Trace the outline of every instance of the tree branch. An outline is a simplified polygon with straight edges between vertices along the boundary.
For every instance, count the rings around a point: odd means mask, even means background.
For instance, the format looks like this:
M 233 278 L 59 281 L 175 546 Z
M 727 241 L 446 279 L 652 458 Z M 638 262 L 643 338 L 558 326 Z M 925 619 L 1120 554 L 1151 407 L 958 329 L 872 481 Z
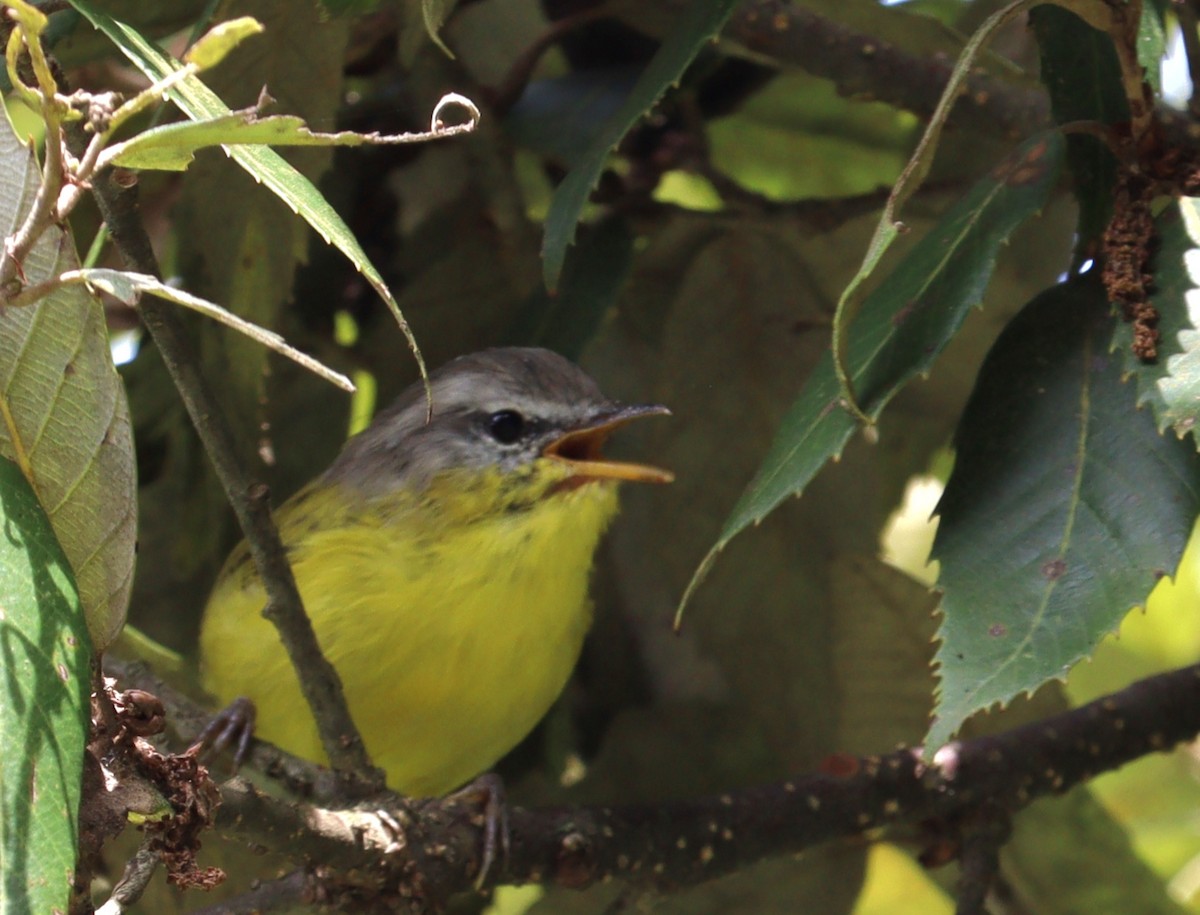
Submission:
M 1011 834 L 1011 820 L 1008 811 L 985 801 L 969 817 L 962 827 L 963 834 L 959 853 L 961 872 L 957 894 L 956 915 L 987 915 L 986 901 L 1000 868 L 1000 850 Z
M 264 912 L 285 911 L 293 915 L 311 911 L 323 911 L 320 901 L 314 898 L 311 891 L 311 881 L 305 872 L 297 871 L 275 880 L 261 881 L 248 891 L 236 897 L 213 905 L 191 910 L 191 915 L 259 915 Z
M 771 0 L 760 0 L 741 6 L 728 23 L 723 36 L 752 52 L 757 59 L 768 58 L 782 67 L 797 69 L 831 80 L 843 96 L 881 101 L 926 118 L 933 113 L 955 63 L 953 58 L 919 57 L 874 36 L 859 32 L 802 6 Z M 984 73 L 968 77 L 966 90 L 951 114 L 948 125 L 985 135 L 1015 139 L 1052 125 L 1048 96 L 1040 88 L 1021 86 Z
M 323 655 L 303 605 L 271 514 L 267 486 L 253 480 L 239 461 L 233 435 L 201 369 L 177 314 L 170 305 L 147 296 L 140 304 L 139 313 L 160 352 L 210 458 L 247 541 L 269 600 L 263 614 L 274 623 L 295 669 L 303 672 L 298 681 L 317 723 L 325 752 L 336 770 L 347 778 L 347 788 L 365 796 L 377 792 L 384 784 L 382 772 L 372 766 L 361 737 L 349 713 L 338 674 Z M 105 170 L 94 179 L 95 196 L 108 229 L 126 264 L 139 271 L 159 276 L 158 265 L 136 209 L 136 183 L 119 180 L 124 173 Z
M 964 869 L 977 876 L 963 892 L 977 895 L 993 872 L 992 857 L 1003 837 L 991 827 L 1040 797 L 1062 793 L 1102 773 L 1194 737 L 1200 730 L 1200 664 L 1154 677 L 1077 709 L 999 734 L 946 745 L 928 763 L 913 749 L 841 761 L 837 774 L 819 773 L 706 798 L 654 806 L 511 809 L 511 849 L 507 860 L 494 867 L 487 883 L 540 882 L 580 889 L 613 877 L 662 891 L 708 881 L 769 857 L 795 853 L 818 844 L 902 822 L 945 821 L 964 824 Z M 415 912 L 435 908 L 452 893 L 471 889 L 478 865 L 482 826 L 477 810 L 461 798 L 410 801 L 389 794 L 372 799 L 370 808 L 332 810 L 269 795 L 240 778 L 224 783 L 217 828 L 234 837 L 275 848 L 302 866 L 320 865 L 316 873 L 328 891 L 385 894 L 391 902 Z

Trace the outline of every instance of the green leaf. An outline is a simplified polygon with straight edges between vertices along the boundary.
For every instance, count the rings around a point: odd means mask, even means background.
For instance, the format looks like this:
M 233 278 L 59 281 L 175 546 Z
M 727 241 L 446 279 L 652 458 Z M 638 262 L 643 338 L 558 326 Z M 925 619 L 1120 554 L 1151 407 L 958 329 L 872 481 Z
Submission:
M 840 399 L 856 419 L 865 425 L 872 421 L 866 412 L 861 394 L 855 393 L 850 369 L 847 364 L 845 339 L 862 284 L 874 273 L 886 252 L 903 230 L 900 214 L 907 201 L 916 191 L 930 171 L 943 129 L 985 44 L 1010 22 L 1033 6 L 1039 0 L 1013 0 L 987 17 L 966 42 L 941 93 L 937 104 L 912 154 L 892 187 L 860 267 L 844 288 L 837 302 L 833 316 L 831 345 L 834 372 L 838 380 Z
M 230 156 L 256 180 L 272 191 L 290 208 L 307 221 L 323 240 L 341 250 L 388 305 L 410 345 L 423 377 L 426 373 L 423 359 L 411 331 L 392 294 L 350 230 L 313 184 L 270 148 L 257 146 L 234 146 L 227 150 Z M 71 4 L 102 32 L 151 80 L 158 81 L 181 69 L 181 64 L 131 27 L 107 16 L 85 0 L 70 0 Z M 202 81 L 193 76 L 183 78 L 166 90 L 166 94 L 192 121 L 225 117 L 233 112 Z
M 556 190 L 546 219 L 543 252 L 545 286 L 552 291 L 556 288 L 563 268 L 567 249 L 573 243 L 576 227 L 589 195 L 599 178 L 610 151 L 635 124 L 683 74 L 687 67 L 706 44 L 716 35 L 737 5 L 736 0 L 692 0 L 642 74 L 625 102 L 605 123 L 585 153 Z
M 1033 138 L 956 203 L 865 301 L 851 329 L 847 355 L 853 384 L 868 415 L 876 419 L 896 392 L 917 374 L 928 372 L 937 356 L 956 333 L 972 307 L 982 301 L 1000 246 L 1016 227 L 1041 207 L 1055 182 L 1062 153 L 1062 141 L 1055 133 Z M 684 597 L 685 602 L 731 539 L 751 524 L 757 524 L 787 497 L 800 494 L 824 464 L 838 455 L 858 424 L 839 404 L 839 388 L 830 356 L 824 357 L 784 419 L 760 470 L 726 520 L 718 539 L 697 570 Z
M 1135 390 L 1123 383 L 1120 360 L 1106 352 L 1112 321 L 1104 290 L 1091 276 L 1051 289 L 1034 299 L 1008 326 L 986 359 L 958 429 L 956 464 L 938 508 L 941 519 L 932 554 L 941 564 L 942 622 L 937 660 L 940 678 L 938 704 L 926 745 L 933 749 L 945 742 L 969 715 L 1061 677 L 1118 625 L 1129 609 L 1143 601 L 1159 578 L 1175 569 L 1200 507 L 1200 458 L 1186 444 L 1159 434 L 1151 417 L 1135 408 Z
M 90 642 L 71 569 L 34 491 L 16 463 L 0 458 L 0 576 L 0 635 L 5 649 L 0 652 L 0 803 L 0 913 L 11 914 L 67 912 L 78 843 L 77 821 L 89 711 Z
M 0 314 L 0 453 L 19 464 L 34 488 L 73 567 L 86 612 L 93 642 L 101 650 L 111 642 L 124 622 L 132 580 L 136 534 L 136 478 L 131 428 L 124 388 L 112 362 L 102 303 L 81 286 L 64 286 L 32 306 L 6 309 Z M 23 145 L 6 117 L 0 117 L 0 233 L 11 234 L 25 217 L 40 186 L 40 173 L 34 152 Z M 72 238 L 63 230 L 54 226 L 43 235 L 22 265 L 26 282 L 34 285 L 79 267 Z
M 189 49 L 185 56 L 185 61 L 193 64 L 201 70 L 208 69 L 217 65 L 235 48 L 247 38 L 259 34 L 264 30 L 262 24 L 253 18 L 247 16 L 217 24 L 196 41 Z
M 1137 913 L 1141 915 L 1183 915 L 1190 910 L 1173 901 L 1162 879 L 1149 868 L 1132 843 L 1126 824 L 1119 821 L 1085 788 L 1081 787 L 1063 797 L 1047 798 L 1020 811 L 1013 819 L 1013 835 L 1001 852 L 1003 873 L 1020 901 L 1035 907 L 1039 915 L 1076 915 L 1084 912 Z
M 1038 41 L 1041 59 L 1040 76 L 1049 93 L 1054 119 L 1060 124 L 1082 121 L 1098 121 L 1103 124 L 1118 124 L 1129 120 L 1128 105 L 1121 82 L 1119 65 L 1110 35 L 1089 25 L 1073 13 L 1056 6 L 1046 4 L 1034 8 L 1029 16 Z M 1100 236 L 1111 214 L 1111 190 L 1115 180 L 1116 162 L 1106 145 L 1097 137 L 1073 133 L 1067 139 L 1068 163 L 1074 178 L 1074 190 L 1080 205 L 1079 229 L 1081 247 Z
M 865 754 L 888 751 L 899 744 L 917 745 L 927 727 L 933 683 L 930 667 L 936 598 L 926 586 L 874 557 L 840 553 L 830 561 L 830 618 L 832 625 L 830 646 L 837 686 L 837 717 L 836 746 L 840 752 Z
M 423 21 L 429 38 L 448 55 L 453 57 L 452 53 L 440 37 L 439 32 L 449 15 L 457 4 L 457 0 L 420 0 Z
M 1137 40 L 1138 61 L 1144 69 L 1146 79 L 1156 96 L 1161 94 L 1162 60 L 1166 52 L 1166 38 L 1162 13 L 1153 2 L 1147 2 L 1142 5 Z
M 711 163 L 741 185 L 776 200 L 847 196 L 868 193 L 893 183 L 906 163 L 917 118 L 884 104 L 843 97 L 830 81 L 795 71 L 779 74 L 732 113 L 709 123 L 707 133 Z
M 599 328 L 604 317 L 613 307 L 631 269 L 634 239 L 624 218 L 611 218 L 596 225 L 568 260 L 560 290 L 554 296 L 539 288 L 517 318 L 512 336 L 514 342 L 543 346 L 577 360 Z
M 1153 261 L 1154 291 L 1150 299 L 1160 315 L 1158 327 L 1161 336 L 1156 361 L 1145 362 L 1132 354 L 1133 335 L 1131 323 L 1120 322 L 1115 333 L 1113 346 L 1122 353 L 1126 371 L 1132 373 L 1137 381 L 1139 405 L 1149 403 L 1161 431 L 1170 427 L 1180 436 L 1193 432 L 1200 417 L 1200 289 L 1200 199 L 1184 198 L 1170 204 L 1156 221 L 1159 245 Z

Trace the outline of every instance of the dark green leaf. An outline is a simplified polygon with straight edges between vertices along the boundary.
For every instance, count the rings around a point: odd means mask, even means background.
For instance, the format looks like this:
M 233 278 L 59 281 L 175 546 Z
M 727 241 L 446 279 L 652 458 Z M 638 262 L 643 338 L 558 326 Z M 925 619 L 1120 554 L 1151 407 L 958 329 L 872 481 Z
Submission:
M 619 218 L 606 220 L 594 227 L 567 262 L 562 284 L 557 294 L 551 295 L 541 288 L 536 292 L 517 321 L 513 336 L 515 342 L 547 347 L 577 360 L 587 343 L 592 339 L 606 313 L 613 307 L 629 273 L 633 254 L 633 238 L 625 221 Z
M 542 155 L 556 158 L 570 168 L 583 160 L 595 142 L 602 128 L 619 108 L 636 84 L 638 73 L 635 68 L 622 66 L 597 70 L 573 71 L 562 76 L 533 82 L 524 91 L 505 119 L 505 131 L 518 143 Z
M 1041 52 L 1041 77 L 1049 92 L 1054 118 L 1060 124 L 1082 121 L 1097 121 L 1103 124 L 1113 124 L 1129 121 L 1129 112 L 1121 82 L 1119 66 L 1111 38 L 1062 8 L 1047 4 L 1036 7 L 1031 11 L 1030 18 Z M 1115 178 L 1116 162 L 1106 145 L 1094 136 L 1074 134 L 1067 138 L 1068 163 L 1074 177 L 1075 193 L 1080 205 L 1079 232 L 1081 246 L 1095 240 L 1103 230 L 1111 213 L 1111 191 Z
M 1013 819 L 1013 835 L 1002 851 L 1002 867 L 1006 878 L 1012 883 L 1019 899 L 1036 909 L 1039 915 L 1076 915 L 1083 912 L 1136 913 L 1140 915 L 1185 915 L 1189 910 L 1172 899 L 1162 878 L 1150 868 L 1134 846 L 1126 826 L 1088 790 L 1082 786 L 1063 797 L 1049 798 L 1020 811 Z
M 338 18 L 349 18 L 364 15 L 377 9 L 381 4 L 381 0 L 318 0 L 319 8 L 331 17 Z
M 927 746 L 938 747 L 972 714 L 1061 677 L 1148 594 L 1160 576 L 1174 571 L 1200 507 L 1200 461 L 1192 448 L 1158 433 L 1151 416 L 1135 409 L 1135 389 L 1122 383 L 1121 361 L 1107 352 L 1112 317 L 1102 286 L 1090 277 L 1051 289 L 1031 302 L 1006 329 L 987 358 L 958 429 L 956 464 L 938 509 L 941 520 L 932 555 L 942 563 L 939 584 L 944 593 L 938 654 L 939 700 Z
M 1053 133 L 1032 139 L 960 200 L 866 300 L 850 332 L 848 363 L 860 402 L 871 417 L 878 417 L 895 393 L 916 374 L 928 371 L 939 353 L 954 336 L 972 307 L 980 303 L 992 272 L 1000 246 L 1017 226 L 1042 206 L 1055 181 L 1062 152 L 1062 140 Z M 723 525 L 721 535 L 689 585 L 689 595 L 730 540 L 748 526 L 759 522 L 788 496 L 799 494 L 828 460 L 838 455 L 858 424 L 839 404 L 839 388 L 829 356 L 822 360 L 785 418 L 760 470 Z
M 1169 206 L 1156 222 L 1160 243 L 1153 262 L 1154 290 L 1151 300 L 1160 316 L 1158 328 L 1161 335 L 1157 360 L 1145 362 L 1132 354 L 1132 326 L 1124 321 L 1118 325 L 1113 344 L 1122 354 L 1126 371 L 1132 372 L 1137 380 L 1139 405 L 1149 403 L 1161 430 L 1171 426 L 1179 437 L 1194 429 L 1200 417 L 1200 317 L 1200 294 L 1196 277 L 1200 275 L 1200 199 L 1184 198 Z
M 436 45 L 449 55 L 453 56 L 438 34 L 456 4 L 457 0 L 421 0 L 422 16 L 428 36 Z
M 658 100 L 669 87 L 678 81 L 697 54 L 717 33 L 737 5 L 736 0 L 692 0 L 667 38 L 650 62 L 620 109 L 607 120 L 585 154 L 556 190 L 546 220 L 543 250 L 545 287 L 552 290 L 556 288 L 562 271 L 567 249 L 574 239 L 575 229 L 590 192 L 597 182 L 610 151 L 628 131 Z
M 15 464 L 0 457 L 0 518 L 5 536 L 0 537 L 0 665 L 0 854 L 4 866 L 0 888 L 0 911 L 7 914 L 66 912 L 78 843 L 77 820 L 88 719 L 90 641 L 73 574 L 33 490 Z

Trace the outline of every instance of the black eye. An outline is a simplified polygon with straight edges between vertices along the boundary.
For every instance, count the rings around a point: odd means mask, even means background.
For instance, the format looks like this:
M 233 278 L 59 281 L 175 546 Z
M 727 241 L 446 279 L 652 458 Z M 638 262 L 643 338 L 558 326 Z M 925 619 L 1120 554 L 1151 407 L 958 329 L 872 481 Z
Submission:
M 495 440 L 503 444 L 512 444 L 518 440 L 524 430 L 524 420 L 519 412 L 512 410 L 502 410 L 489 415 L 487 422 L 488 431 Z

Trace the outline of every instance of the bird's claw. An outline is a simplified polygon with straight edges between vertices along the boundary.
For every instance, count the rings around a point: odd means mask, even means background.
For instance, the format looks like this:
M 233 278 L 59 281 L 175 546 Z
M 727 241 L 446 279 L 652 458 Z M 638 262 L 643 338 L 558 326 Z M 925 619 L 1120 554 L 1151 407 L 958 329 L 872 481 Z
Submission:
M 214 756 L 229 748 L 234 748 L 233 768 L 234 774 L 248 758 L 256 721 L 256 708 L 252 700 L 245 697 L 238 697 L 213 717 L 187 752 L 192 755 Z
M 463 788 L 449 796 L 450 800 L 480 804 L 483 818 L 484 836 L 479 869 L 475 882 L 475 890 L 481 891 L 496 859 L 498 846 L 502 853 L 504 866 L 508 865 L 511 844 L 506 793 L 502 779 L 494 773 L 488 773 L 478 777 Z

